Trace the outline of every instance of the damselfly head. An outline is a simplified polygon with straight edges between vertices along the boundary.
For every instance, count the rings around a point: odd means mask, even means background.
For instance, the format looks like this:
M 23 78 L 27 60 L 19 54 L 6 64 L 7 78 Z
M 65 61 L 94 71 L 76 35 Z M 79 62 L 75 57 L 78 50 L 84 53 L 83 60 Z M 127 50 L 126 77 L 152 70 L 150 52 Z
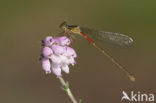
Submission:
M 67 22 L 65 21 L 63 22 L 59 25 L 59 28 L 64 29 L 64 30 L 68 28 Z

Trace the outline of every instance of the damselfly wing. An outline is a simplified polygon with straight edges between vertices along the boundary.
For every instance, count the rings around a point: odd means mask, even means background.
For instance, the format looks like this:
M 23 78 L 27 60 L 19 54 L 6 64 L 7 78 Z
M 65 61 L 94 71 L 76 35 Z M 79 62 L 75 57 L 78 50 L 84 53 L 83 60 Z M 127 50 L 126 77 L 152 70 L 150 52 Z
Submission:
M 80 27 L 81 32 L 85 34 L 94 41 L 98 41 L 100 42 L 107 43 L 123 47 L 128 47 L 132 45 L 133 43 L 133 39 L 130 37 L 126 35 L 118 33 L 112 32 L 100 31 L 96 30 L 83 27 Z

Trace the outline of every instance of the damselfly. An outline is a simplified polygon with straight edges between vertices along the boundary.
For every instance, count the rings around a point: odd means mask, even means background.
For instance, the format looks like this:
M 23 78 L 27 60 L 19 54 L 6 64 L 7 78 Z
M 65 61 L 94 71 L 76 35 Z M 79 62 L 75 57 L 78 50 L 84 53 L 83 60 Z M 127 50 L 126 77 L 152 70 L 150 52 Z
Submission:
M 129 46 L 133 44 L 133 39 L 130 37 L 123 34 L 111 32 L 99 31 L 87 28 L 81 27 L 77 25 L 68 25 L 67 22 L 64 22 L 60 24 L 60 28 L 61 28 L 65 31 L 63 31 L 66 35 L 67 33 L 70 38 L 72 34 L 75 34 L 80 35 L 86 39 L 93 46 L 97 49 L 104 55 L 109 59 L 115 64 L 119 67 L 119 69 L 123 71 L 129 78 L 131 81 L 135 81 L 135 77 L 127 70 L 117 61 L 111 56 L 103 49 L 99 47 L 96 43 L 97 40 L 103 42 L 103 43 L 106 42 L 120 46 Z M 92 38 L 94 39 L 91 39 Z

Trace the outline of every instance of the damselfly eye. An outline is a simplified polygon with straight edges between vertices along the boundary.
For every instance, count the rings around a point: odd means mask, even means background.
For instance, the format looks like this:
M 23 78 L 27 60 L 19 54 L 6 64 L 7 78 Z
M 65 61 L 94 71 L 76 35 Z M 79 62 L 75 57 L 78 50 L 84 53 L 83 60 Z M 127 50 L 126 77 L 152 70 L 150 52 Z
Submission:
M 67 24 L 67 22 L 65 21 L 63 22 L 58 26 L 63 29 L 66 28 Z

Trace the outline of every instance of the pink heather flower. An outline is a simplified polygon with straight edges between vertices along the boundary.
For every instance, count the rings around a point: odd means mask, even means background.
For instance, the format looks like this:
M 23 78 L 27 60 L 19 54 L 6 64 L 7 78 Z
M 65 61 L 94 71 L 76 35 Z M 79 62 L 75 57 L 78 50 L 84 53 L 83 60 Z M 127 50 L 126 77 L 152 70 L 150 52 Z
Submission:
M 70 41 L 71 40 L 66 37 L 65 36 L 53 38 L 51 36 L 47 36 L 44 41 L 43 44 L 44 42 L 44 47 L 42 49 L 42 66 L 43 70 L 47 73 L 46 74 L 53 72 L 57 77 L 63 76 L 61 75 L 61 71 L 64 71 L 65 73 L 69 73 L 69 65 L 72 64 L 70 65 L 74 65 L 76 64 L 75 59 L 77 56 L 77 55 L 74 49 L 70 47 L 69 48 Z
M 77 55 L 74 49 L 70 47 L 66 47 L 66 51 L 65 55 L 67 56 L 71 56 L 75 58 L 77 57 Z
M 61 55 L 53 55 L 49 58 L 53 61 L 52 62 L 59 65 L 62 64 L 62 60 Z
M 66 48 L 59 45 L 54 45 L 51 47 L 55 54 L 60 55 L 64 54 L 65 51 L 66 53 Z
M 61 36 L 63 37 L 56 37 L 54 41 L 56 42 L 54 43 L 57 43 L 62 46 L 68 45 L 66 46 L 70 45 L 71 41 L 70 43 L 70 39 L 65 36 Z

